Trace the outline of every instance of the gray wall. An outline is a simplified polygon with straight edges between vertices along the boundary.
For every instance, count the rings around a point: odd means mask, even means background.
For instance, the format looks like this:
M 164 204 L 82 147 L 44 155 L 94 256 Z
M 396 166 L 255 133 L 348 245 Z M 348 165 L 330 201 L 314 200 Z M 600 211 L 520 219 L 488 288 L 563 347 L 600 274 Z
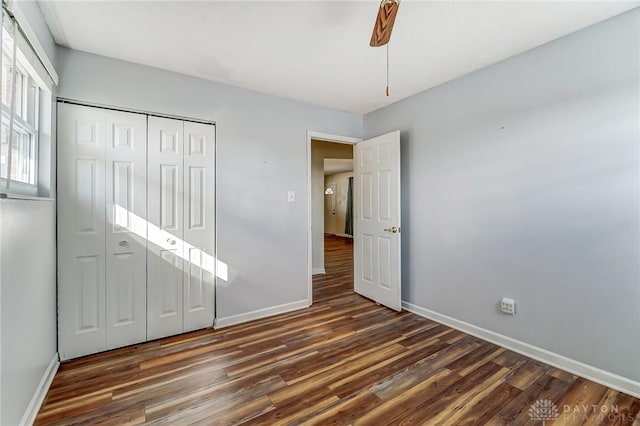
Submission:
M 365 137 L 371 137 L 397 129 L 401 129 L 403 200 L 403 300 L 635 380 L 640 380 L 640 284 L 639 268 L 640 204 L 639 143 L 640 13 L 637 9 L 369 114 L 364 117 Z M 503 295 L 516 299 L 517 316 L 501 315 L 496 304 Z
M 56 341 L 56 268 L 55 245 L 55 203 L 51 201 L 0 200 L 0 240 L 1 322 L 2 326 L 1 341 L 2 352 L 1 379 L 2 396 L 0 425 L 17 425 L 24 413 L 57 350 Z
M 217 317 L 222 318 L 307 299 L 307 169 L 307 130 L 357 137 L 362 135 L 362 119 L 360 115 L 337 111 L 215 83 L 188 76 L 67 49 L 60 48 L 58 52 L 58 71 L 62 78 L 58 90 L 58 96 L 90 102 L 212 120 L 217 121 L 217 202 L 218 258 L 229 265 L 229 282 L 219 281 L 217 291 Z M 287 190 L 296 191 L 296 203 L 287 203 Z
M 56 266 L 55 231 L 55 201 L 29 201 L 1 200 L 0 205 L 0 325 L 1 332 L 0 385 L 0 425 L 16 425 L 21 419 L 57 349 L 56 340 Z M 50 137 L 55 134 L 55 120 L 41 127 L 40 152 L 42 167 L 40 171 L 42 193 L 46 196 L 55 196 L 55 140 Z M 56 60 L 56 46 L 35 2 L 19 2 L 20 7 L 54 65 Z
M 324 162 L 325 158 L 346 159 L 353 158 L 353 145 L 322 141 L 312 140 L 311 168 L 312 198 L 312 273 L 324 273 L 325 262 L 324 259 L 324 227 L 325 223 L 324 218 Z

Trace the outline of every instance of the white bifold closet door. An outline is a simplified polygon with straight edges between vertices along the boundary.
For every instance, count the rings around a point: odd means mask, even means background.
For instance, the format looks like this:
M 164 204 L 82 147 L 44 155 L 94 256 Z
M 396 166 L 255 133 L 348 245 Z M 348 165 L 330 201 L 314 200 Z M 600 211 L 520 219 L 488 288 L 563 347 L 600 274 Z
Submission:
M 60 357 L 64 360 L 144 341 L 146 337 L 146 160 L 147 139 L 146 115 L 66 104 L 58 104 L 58 183 L 59 331 L 58 335 Z
M 147 335 L 149 340 L 198 329 L 213 326 L 215 299 L 215 215 L 215 126 L 150 116 L 148 123 L 148 201 L 149 241 L 147 254 L 148 268 L 147 302 L 148 326 Z

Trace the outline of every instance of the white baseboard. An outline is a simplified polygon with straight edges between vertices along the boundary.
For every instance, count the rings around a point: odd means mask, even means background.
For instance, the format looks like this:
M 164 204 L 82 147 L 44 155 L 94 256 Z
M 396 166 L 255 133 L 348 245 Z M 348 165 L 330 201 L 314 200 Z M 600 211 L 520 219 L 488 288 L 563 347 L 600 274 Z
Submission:
M 521 354 L 563 370 L 638 398 L 640 398 L 640 382 L 635 381 L 581 362 L 506 336 L 419 306 L 403 301 L 402 306 L 405 310 L 440 323 Z
M 56 352 L 46 370 L 20 422 L 20 426 L 32 426 L 39 411 L 43 403 L 60 364 L 57 351 Z
M 326 274 L 326 271 L 324 267 L 322 268 L 314 268 L 312 271 L 312 275 L 315 275 Z
M 217 329 L 251 321 L 289 312 L 310 307 L 310 301 L 306 299 L 298 301 L 276 306 L 258 310 L 245 313 L 217 319 L 215 321 L 215 328 Z

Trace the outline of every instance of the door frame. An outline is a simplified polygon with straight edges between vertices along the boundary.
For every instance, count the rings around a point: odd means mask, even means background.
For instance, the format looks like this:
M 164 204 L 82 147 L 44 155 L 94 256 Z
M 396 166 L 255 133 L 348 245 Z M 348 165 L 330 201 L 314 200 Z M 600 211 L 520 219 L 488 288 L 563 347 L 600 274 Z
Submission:
M 312 193 L 312 140 L 352 145 L 353 146 L 358 143 L 363 141 L 363 139 L 314 131 L 307 131 L 307 142 L 306 146 L 307 150 L 307 266 L 308 288 L 308 306 L 312 306 L 313 300 L 312 259 L 313 242 L 312 227 L 313 214 Z

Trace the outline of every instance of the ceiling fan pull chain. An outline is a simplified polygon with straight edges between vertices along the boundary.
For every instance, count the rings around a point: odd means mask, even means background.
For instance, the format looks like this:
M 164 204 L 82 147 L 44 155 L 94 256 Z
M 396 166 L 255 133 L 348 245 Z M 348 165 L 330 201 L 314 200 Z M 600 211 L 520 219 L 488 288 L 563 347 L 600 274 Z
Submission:
M 389 43 L 387 43 L 386 48 L 387 52 L 386 53 L 386 62 L 387 60 L 386 67 L 386 95 L 387 97 L 390 96 L 389 83 Z

